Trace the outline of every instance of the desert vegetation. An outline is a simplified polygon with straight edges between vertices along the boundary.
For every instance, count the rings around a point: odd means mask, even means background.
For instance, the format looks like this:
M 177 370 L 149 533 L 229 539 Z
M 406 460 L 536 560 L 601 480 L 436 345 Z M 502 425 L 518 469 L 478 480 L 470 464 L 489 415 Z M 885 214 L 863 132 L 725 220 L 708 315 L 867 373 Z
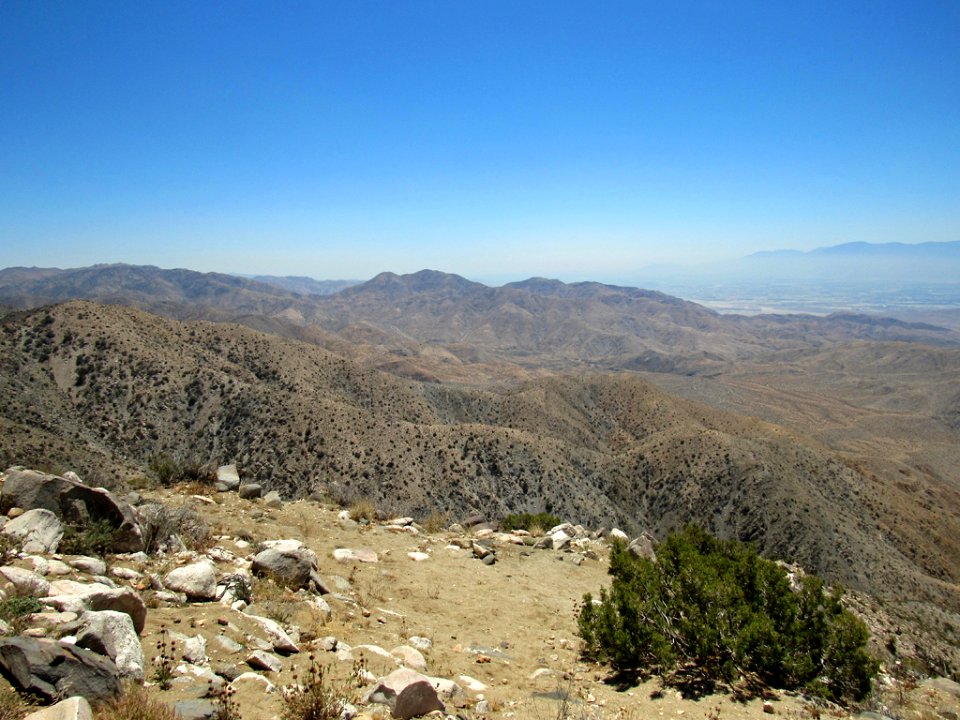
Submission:
M 840 589 L 826 589 L 821 579 L 811 575 L 788 577 L 785 567 L 759 557 L 751 547 L 735 541 L 721 541 L 692 525 L 659 543 L 655 560 L 633 555 L 621 541 L 613 544 L 610 561 L 611 587 L 602 589 L 597 602 L 587 593 L 577 621 L 586 656 L 607 663 L 619 673 L 666 673 L 675 683 L 747 683 L 759 680 L 759 687 L 801 688 L 836 701 L 859 701 L 869 694 L 878 665 L 866 650 L 869 634 L 865 625 L 842 606 Z

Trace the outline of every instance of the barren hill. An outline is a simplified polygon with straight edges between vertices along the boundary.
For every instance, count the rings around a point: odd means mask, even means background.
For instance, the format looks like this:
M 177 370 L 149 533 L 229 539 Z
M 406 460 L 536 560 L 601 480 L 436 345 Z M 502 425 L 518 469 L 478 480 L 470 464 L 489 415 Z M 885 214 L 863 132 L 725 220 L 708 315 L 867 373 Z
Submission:
M 591 525 L 663 532 L 693 520 L 720 534 L 754 540 L 767 554 L 788 558 L 850 586 L 956 608 L 955 577 L 931 578 L 877 530 L 879 519 L 863 502 L 866 486 L 861 475 L 826 452 L 777 427 L 671 397 L 632 375 L 547 378 L 492 392 L 415 383 L 366 369 L 314 346 L 229 325 L 178 322 L 123 308 L 77 302 L 5 316 L 2 327 L 3 459 L 8 463 L 77 467 L 86 474 L 108 468 L 122 478 L 141 473 L 151 455 L 193 456 L 205 461 L 238 461 L 250 476 L 290 497 L 318 491 L 345 500 L 367 497 L 392 513 L 422 516 L 436 510 L 499 517 L 508 512 L 545 511 Z

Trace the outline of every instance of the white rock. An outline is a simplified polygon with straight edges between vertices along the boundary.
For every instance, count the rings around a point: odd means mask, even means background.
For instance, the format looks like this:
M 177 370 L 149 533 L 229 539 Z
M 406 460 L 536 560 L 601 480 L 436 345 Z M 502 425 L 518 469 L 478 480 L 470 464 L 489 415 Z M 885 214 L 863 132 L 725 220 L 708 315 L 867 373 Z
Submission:
M 143 575 L 135 569 L 123 567 L 111 568 L 111 572 L 114 576 L 124 580 L 136 580 L 142 577 Z
M 88 556 L 76 556 L 66 560 L 68 565 L 82 572 L 92 575 L 101 576 L 106 573 L 106 564 L 102 559 Z
M 285 653 L 295 653 L 299 652 L 299 647 L 277 622 L 271 619 L 255 615 L 248 615 L 249 618 L 260 625 L 263 629 L 273 649 Z
M 132 619 L 128 614 L 113 610 L 85 612 L 81 618 L 82 628 L 77 635 L 76 644 L 111 658 L 116 664 L 121 676 L 139 682 L 143 682 L 145 661 L 143 650 Z
M 36 597 L 42 597 L 50 595 L 50 583 L 40 575 L 32 571 L 12 566 L 4 566 L 0 568 L 0 574 L 7 580 L 20 592 Z
M 472 692 L 484 692 L 489 688 L 484 683 L 470 676 L 460 674 L 459 679 L 467 689 Z
M 427 668 L 427 663 L 422 653 L 418 650 L 408 645 L 402 645 L 391 650 L 390 654 L 399 660 L 405 666 L 418 671 L 425 671 Z
M 429 651 L 432 647 L 432 641 L 428 638 L 420 636 L 411 636 L 408 640 L 409 645 L 421 651 Z
M 36 711 L 25 716 L 23 720 L 93 720 L 92 710 L 87 700 L 81 696 L 73 696 L 48 707 Z
M 379 560 L 377 553 L 372 550 L 364 548 L 355 549 L 343 548 L 338 548 L 333 551 L 333 558 L 340 562 L 352 562 L 350 561 L 369 563 L 377 563 Z
M 430 555 L 428 553 L 416 551 L 412 551 L 407 553 L 408 557 L 412 560 L 416 562 L 422 562 L 430 559 Z
M 190 599 L 210 600 L 215 598 L 217 585 L 216 578 L 217 568 L 208 558 L 201 561 L 177 568 L 169 572 L 163 579 L 164 584 L 168 589 L 186 594 Z
M 264 692 L 269 693 L 275 692 L 276 686 L 261 674 L 252 671 L 243 673 L 234 679 L 230 684 L 233 688 L 245 684 L 255 684 L 260 686 Z
M 189 636 L 173 631 L 168 631 L 171 639 L 174 643 L 180 656 L 189 663 L 199 666 L 206 666 L 209 661 L 206 652 L 206 640 L 202 635 Z
M 274 654 L 259 650 L 256 650 L 248 656 L 246 662 L 255 669 L 259 669 L 277 673 L 281 672 L 283 668 L 282 661 Z
M 19 543 L 24 553 L 51 553 L 55 552 L 63 535 L 63 525 L 54 513 L 46 509 L 38 508 L 26 512 L 22 515 L 8 521 L 0 532 L 13 538 Z
M 304 547 L 306 547 L 302 541 L 294 539 L 281 539 L 279 540 L 272 540 L 261 542 L 263 549 L 275 549 L 284 552 L 294 551 Z
M 370 644 L 361 644 L 363 645 L 358 645 L 353 648 L 356 652 L 371 655 L 375 655 L 392 661 L 396 663 L 399 660 L 389 652 L 378 646 Z

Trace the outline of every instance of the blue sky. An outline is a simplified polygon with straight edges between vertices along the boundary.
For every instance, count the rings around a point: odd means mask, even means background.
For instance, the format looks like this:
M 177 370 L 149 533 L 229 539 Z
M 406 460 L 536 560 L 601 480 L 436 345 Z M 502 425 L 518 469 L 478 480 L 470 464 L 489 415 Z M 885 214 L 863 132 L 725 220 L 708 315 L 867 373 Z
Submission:
M 72 267 L 102 262 L 125 262 L 218 271 L 365 278 L 383 270 L 408 273 L 428 266 L 479 279 L 515 279 L 538 274 L 566 279 L 628 279 L 652 264 L 706 262 L 772 248 L 806 249 L 852 241 L 911 242 L 960 240 L 960 7 L 956 0 L 840 2 L 545 2 L 441 0 L 434 2 L 59 2 L 4 0 L 0 7 L 0 264 Z

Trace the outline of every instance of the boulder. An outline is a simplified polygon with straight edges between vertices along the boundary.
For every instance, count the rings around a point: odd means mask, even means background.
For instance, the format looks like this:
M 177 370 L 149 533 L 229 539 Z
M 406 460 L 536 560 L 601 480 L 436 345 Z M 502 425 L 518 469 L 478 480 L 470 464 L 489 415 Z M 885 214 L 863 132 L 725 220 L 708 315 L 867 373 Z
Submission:
M 30 510 L 7 522 L 2 529 L 3 534 L 10 536 L 18 542 L 24 552 L 49 554 L 55 552 L 63 535 L 64 530 L 62 524 L 55 513 L 47 509 L 38 508 Z
M 206 639 L 201 635 L 190 636 L 174 631 L 168 630 L 168 634 L 172 644 L 177 648 L 176 652 L 182 659 L 195 666 L 204 667 L 210 662 L 206 652 Z
M 174 569 L 164 577 L 163 582 L 167 589 L 186 594 L 191 600 L 211 600 L 216 597 L 217 583 L 216 575 L 217 571 L 216 565 L 207 559 Z
M 42 602 L 61 611 L 70 611 L 80 613 L 87 611 L 115 610 L 129 615 L 138 634 L 142 632 L 146 621 L 147 610 L 142 598 L 130 587 L 112 588 L 101 583 L 81 583 L 69 580 L 57 580 L 50 583 L 50 595 L 42 598 Z
M 80 696 L 73 696 L 55 704 L 29 714 L 22 720 L 93 720 L 92 710 L 87 700 Z
M 12 566 L 4 566 L 0 568 L 0 575 L 12 584 L 19 593 L 29 595 L 35 597 L 43 597 L 50 594 L 50 583 L 40 575 L 29 570 L 24 569 Z
M 238 492 L 240 497 L 244 499 L 257 499 L 261 497 L 262 493 L 262 489 L 261 485 L 254 483 L 247 483 L 239 486 Z
M 313 551 L 305 547 L 296 548 L 280 546 L 267 548 L 253 556 L 251 569 L 255 575 L 269 577 L 280 584 L 293 588 L 307 588 L 312 581 L 323 584 L 317 572 L 318 558 Z M 330 591 L 325 587 L 320 587 L 321 592 Z
M 346 548 L 338 548 L 333 551 L 333 558 L 340 562 L 353 562 L 376 563 L 379 561 L 377 553 L 371 549 L 363 548 L 354 549 Z
M 277 509 L 282 507 L 283 503 L 282 498 L 279 492 L 275 490 L 273 490 L 266 493 L 263 497 L 264 502 L 266 506 Z
M 364 702 L 385 704 L 390 708 L 394 718 L 406 719 L 426 714 L 435 710 L 444 711 L 444 706 L 439 696 L 437 688 L 430 678 L 408 668 L 401 668 L 378 680 L 376 684 L 365 696 Z
M 34 694 L 49 702 L 63 696 L 80 695 L 91 701 L 105 700 L 118 695 L 121 691 L 118 668 L 112 660 L 89 650 L 58 641 L 20 636 L 9 638 L 0 638 L 0 670 L 17 690 Z
M 255 615 L 248 615 L 249 618 L 259 624 L 264 631 L 272 648 L 278 652 L 285 653 L 299 653 L 299 647 L 277 622 L 269 618 Z
M 419 671 L 426 671 L 427 667 L 426 661 L 423 655 L 420 651 L 409 645 L 401 645 L 390 651 L 390 654 L 399 660 L 406 667 Z
M 654 537 L 649 533 L 644 531 L 628 545 L 628 551 L 633 555 L 639 559 L 648 559 L 656 562 L 656 555 L 655 548 L 657 543 Z
M 106 564 L 102 559 L 86 556 L 73 556 L 66 559 L 68 565 L 82 572 L 92 575 L 101 576 L 106 574 Z
M 110 658 L 116 665 L 121 677 L 141 682 L 144 678 L 144 667 L 145 663 L 143 650 L 131 617 L 125 613 L 113 610 L 87 612 L 81 618 L 81 629 L 77 635 L 76 644 Z
M 266 670 L 264 671 L 279 673 L 283 667 L 281 659 L 274 654 L 259 650 L 255 650 L 247 659 L 247 664 L 256 670 Z
M 225 491 L 236 491 L 240 486 L 240 478 L 235 464 L 220 466 L 217 470 L 217 482 L 223 486 Z
M 419 717 L 435 711 L 443 712 L 445 707 L 433 685 L 425 679 L 411 684 L 404 688 L 397 697 L 391 716 L 397 720 L 407 720 L 414 717 Z
M 145 625 L 147 613 L 146 605 L 138 593 L 131 588 L 127 587 L 108 589 L 102 589 L 99 585 L 86 595 L 86 603 L 91 611 L 104 611 L 108 610 L 121 612 L 127 614 L 131 619 L 137 635 L 141 634 Z
M 261 674 L 252 671 L 242 673 L 235 678 L 230 683 L 231 687 L 235 688 L 245 685 L 253 685 L 258 687 L 263 692 L 268 693 L 272 693 L 276 691 L 276 686 Z
M 135 552 L 143 549 L 143 538 L 132 508 L 116 498 L 108 490 L 88 486 L 62 477 L 22 469 L 10 472 L 0 492 L 0 512 L 5 513 L 12 507 L 19 507 L 27 510 L 44 509 L 53 513 L 65 523 L 83 526 L 93 522 L 105 520 L 115 529 L 114 541 L 109 550 L 115 552 Z

